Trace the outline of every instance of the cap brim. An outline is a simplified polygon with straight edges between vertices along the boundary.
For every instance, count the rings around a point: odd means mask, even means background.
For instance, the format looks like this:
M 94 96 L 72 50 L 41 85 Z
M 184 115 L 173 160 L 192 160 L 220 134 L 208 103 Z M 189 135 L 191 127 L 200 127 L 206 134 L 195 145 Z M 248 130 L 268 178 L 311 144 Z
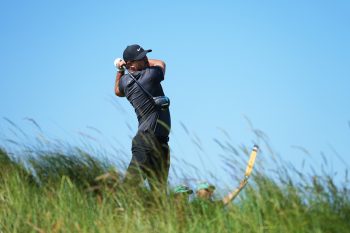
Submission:
M 150 48 L 149 50 L 145 50 L 137 56 L 135 60 L 141 60 L 145 57 L 147 53 L 152 52 L 152 51 Z
M 175 194 L 179 194 L 183 193 L 192 194 L 193 192 L 193 190 L 181 190 L 183 191 L 175 192 Z

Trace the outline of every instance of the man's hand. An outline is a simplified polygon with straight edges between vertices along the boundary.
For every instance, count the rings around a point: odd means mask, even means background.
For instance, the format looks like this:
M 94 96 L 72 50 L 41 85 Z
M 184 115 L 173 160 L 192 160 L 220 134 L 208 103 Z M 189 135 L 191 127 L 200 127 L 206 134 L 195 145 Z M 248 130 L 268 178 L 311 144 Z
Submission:
M 248 180 L 246 179 L 244 179 L 240 182 L 239 189 L 243 189 L 246 185 L 248 182 Z
M 120 97 L 126 96 L 119 90 L 119 84 L 120 80 L 124 73 L 125 69 L 124 66 L 125 68 L 126 63 L 120 58 L 116 58 L 114 61 L 114 65 L 118 70 L 116 77 L 115 86 L 115 94 Z
M 124 65 L 125 67 L 126 63 L 123 59 L 119 58 L 116 58 L 114 61 L 114 66 L 119 70 L 124 70 Z

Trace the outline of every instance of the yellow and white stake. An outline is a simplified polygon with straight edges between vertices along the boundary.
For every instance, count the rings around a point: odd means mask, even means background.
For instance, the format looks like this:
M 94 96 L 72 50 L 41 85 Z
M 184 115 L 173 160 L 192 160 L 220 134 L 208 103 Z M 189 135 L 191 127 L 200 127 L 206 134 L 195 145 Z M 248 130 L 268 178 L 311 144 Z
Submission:
M 258 150 L 259 150 L 259 147 L 256 145 L 254 145 L 253 149 L 250 155 L 250 157 L 245 173 L 245 179 L 248 179 L 250 175 L 252 172 L 255 162 Z
M 230 192 L 227 196 L 223 198 L 222 202 L 226 205 L 236 198 L 241 191 L 246 185 L 251 174 L 254 166 L 257 154 L 259 150 L 259 147 L 256 145 L 255 144 L 251 153 L 245 173 L 244 179 L 240 182 L 240 184 L 238 188 L 232 192 Z

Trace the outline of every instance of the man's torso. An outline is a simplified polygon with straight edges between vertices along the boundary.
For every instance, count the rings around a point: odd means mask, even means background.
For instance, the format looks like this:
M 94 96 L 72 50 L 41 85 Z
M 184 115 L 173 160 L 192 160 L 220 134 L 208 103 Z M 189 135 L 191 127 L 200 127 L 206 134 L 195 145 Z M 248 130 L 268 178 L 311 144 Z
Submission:
M 140 87 L 130 76 L 129 74 L 125 74 L 121 79 L 119 85 L 119 89 L 122 90 L 129 101 L 134 108 L 138 119 L 139 124 L 138 131 L 143 131 L 141 132 L 149 131 L 153 132 L 156 136 L 161 137 L 168 137 L 170 131 L 171 123 L 170 114 L 169 109 L 163 110 L 156 109 L 153 101 Z M 160 67 L 153 66 L 132 74 L 142 86 L 145 90 L 149 92 L 153 97 L 158 96 L 163 96 L 164 94 L 160 81 L 164 80 L 164 76 L 162 71 Z

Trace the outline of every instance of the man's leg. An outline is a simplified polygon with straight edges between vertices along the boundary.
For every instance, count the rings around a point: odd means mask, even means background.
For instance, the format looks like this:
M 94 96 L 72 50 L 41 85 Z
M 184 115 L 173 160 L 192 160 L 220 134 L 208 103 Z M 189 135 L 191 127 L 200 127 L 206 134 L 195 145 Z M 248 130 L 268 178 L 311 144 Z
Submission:
M 148 159 L 148 154 L 150 151 L 150 147 L 149 147 L 147 138 L 146 138 L 145 134 L 138 132 L 132 141 L 132 158 L 126 172 L 125 179 L 124 181 L 126 185 L 133 188 L 137 188 L 145 179 L 146 178 L 144 172 L 145 167 L 147 167 Z
M 148 169 L 147 176 L 148 180 L 151 187 L 153 191 L 157 190 L 161 192 L 162 193 L 166 193 L 167 189 L 167 182 L 170 165 L 170 158 L 169 147 L 167 143 L 160 143 L 157 139 L 156 143 L 157 147 L 153 148 L 153 152 L 150 156 L 149 171 Z
M 167 143 L 161 143 L 154 134 L 149 132 L 141 133 L 140 132 L 133 138 L 132 147 L 132 159 L 126 173 L 125 183 L 134 188 L 142 183 L 146 177 L 153 192 L 154 191 L 160 191 L 166 193 L 167 187 L 167 182 L 170 164 L 170 158 L 169 147 Z
M 162 143 L 161 146 L 161 159 L 159 162 L 159 168 L 160 166 L 158 177 L 159 177 L 159 181 L 164 187 L 166 191 L 169 171 L 170 165 L 170 150 L 168 144 L 169 143 Z

